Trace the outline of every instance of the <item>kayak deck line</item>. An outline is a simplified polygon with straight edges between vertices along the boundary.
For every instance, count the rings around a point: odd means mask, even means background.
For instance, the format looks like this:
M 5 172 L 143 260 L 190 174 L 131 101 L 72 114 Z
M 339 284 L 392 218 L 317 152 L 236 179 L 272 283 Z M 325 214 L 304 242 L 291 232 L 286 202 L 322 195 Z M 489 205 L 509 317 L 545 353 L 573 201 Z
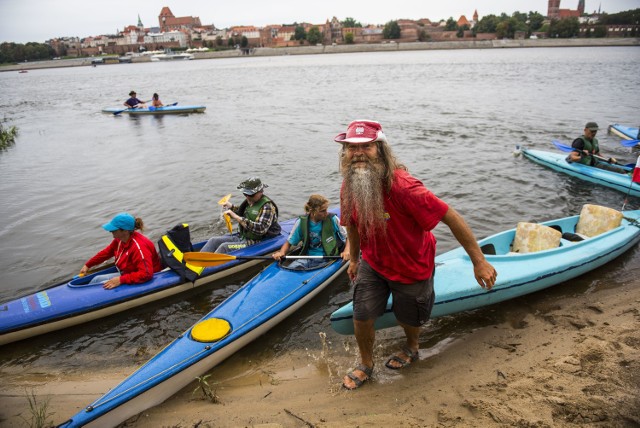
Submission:
M 124 395 L 129 393 L 135 389 L 146 384 L 150 383 L 154 381 L 159 377 L 162 376 L 183 364 L 191 360 L 196 359 L 201 355 L 209 350 L 211 346 L 207 345 L 198 353 L 190 356 L 190 357 L 176 363 L 153 376 L 142 381 L 137 384 L 131 386 L 127 389 L 108 399 L 102 402 L 98 403 L 99 399 L 85 408 L 85 412 L 91 412 L 96 409 L 100 407 L 108 404 L 114 400 L 118 399 Z

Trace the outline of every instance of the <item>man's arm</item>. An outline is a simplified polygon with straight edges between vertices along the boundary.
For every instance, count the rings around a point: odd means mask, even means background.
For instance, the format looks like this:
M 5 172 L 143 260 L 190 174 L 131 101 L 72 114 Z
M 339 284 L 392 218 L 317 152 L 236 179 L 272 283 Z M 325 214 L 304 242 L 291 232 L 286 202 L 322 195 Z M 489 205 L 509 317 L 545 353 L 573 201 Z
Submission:
M 569 162 L 579 162 L 584 155 L 589 155 L 584 150 L 584 141 L 580 138 L 576 138 L 572 143 L 573 151 L 569 153 L 568 158 Z
M 474 274 L 477 281 L 481 287 L 490 290 L 495 283 L 497 275 L 495 268 L 491 264 L 487 262 L 470 228 L 461 216 L 450 206 L 442 220 L 449 228 L 456 239 L 466 251 L 470 258 L 474 266 Z

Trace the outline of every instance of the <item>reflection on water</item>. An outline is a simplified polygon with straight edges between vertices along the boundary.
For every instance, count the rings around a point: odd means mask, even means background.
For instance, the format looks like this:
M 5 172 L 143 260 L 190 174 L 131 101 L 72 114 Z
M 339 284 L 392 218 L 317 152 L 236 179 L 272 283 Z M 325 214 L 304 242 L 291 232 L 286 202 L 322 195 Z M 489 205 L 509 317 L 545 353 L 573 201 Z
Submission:
M 8 123 L 20 129 L 16 145 L 0 154 L 0 234 L 2 241 L 0 301 L 33 291 L 76 273 L 87 259 L 111 239 L 99 226 L 119 211 L 128 211 L 145 221 L 147 237 L 156 240 L 176 223 L 189 222 L 194 242 L 225 231 L 217 201 L 230 192 L 234 203 L 242 199 L 235 186 L 249 175 L 259 175 L 269 186 L 267 194 L 277 202 L 283 219 L 300 215 L 309 193 L 321 192 L 337 204 L 339 195 L 338 146 L 332 139 L 354 118 L 379 119 L 398 157 L 439 196 L 461 212 L 479 238 L 516 226 L 517 221 L 536 221 L 576 214 L 585 203 L 596 203 L 620 209 L 624 195 L 546 169 L 512 154 L 516 145 L 552 151 L 552 139 L 568 142 L 582 131 L 585 122 L 637 124 L 637 100 L 640 95 L 640 58 L 635 47 L 397 52 L 191 61 L 176 63 L 38 70 L 26 74 L 0 73 L 0 108 Z M 56 367 L 66 372 L 144 362 L 250 278 L 255 271 L 216 285 L 201 294 L 164 301 L 100 321 L 4 347 L 0 361 L 3 372 L 25 367 L 33 371 Z M 301 310 L 240 352 L 236 360 L 254 367 L 256 361 L 307 347 L 311 355 L 320 355 L 325 344 L 341 370 L 354 362 L 356 347 L 352 337 L 337 336 L 329 327 L 328 314 L 351 299 L 348 280 L 345 274 Z M 546 301 L 562 295 L 590 293 L 638 278 L 640 254 L 638 248 L 587 276 L 540 293 L 493 307 L 436 320 L 424 329 L 421 348 L 437 349 L 481 326 L 507 322 L 517 327 Z M 159 91 L 170 103 L 207 105 L 206 113 L 169 116 L 136 116 L 101 114 L 102 107 L 119 106 L 133 87 L 143 98 Z M 599 137 L 603 152 L 627 163 L 635 161 L 629 150 L 619 145 L 618 139 L 603 132 Z M 403 342 L 399 328 L 380 332 L 376 358 L 383 359 Z M 438 254 L 457 246 L 445 225 L 436 227 Z M 631 198 L 627 209 L 639 209 L 640 201 Z M 596 53 L 598 61 L 583 62 Z

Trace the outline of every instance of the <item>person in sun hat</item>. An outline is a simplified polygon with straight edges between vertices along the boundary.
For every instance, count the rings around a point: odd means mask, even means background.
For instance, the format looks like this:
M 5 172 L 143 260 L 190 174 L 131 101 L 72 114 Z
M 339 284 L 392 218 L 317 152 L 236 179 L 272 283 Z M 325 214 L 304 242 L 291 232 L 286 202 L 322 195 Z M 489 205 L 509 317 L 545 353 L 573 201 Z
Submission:
M 575 162 L 622 174 L 627 174 L 626 169 L 613 165 L 617 162 L 615 158 L 604 159 L 600 152 L 599 143 L 596 137 L 599 128 L 597 123 L 591 121 L 586 123 L 583 134 L 572 142 L 573 151 L 569 153 L 566 159 L 569 163 Z
M 431 231 L 441 222 L 446 224 L 473 262 L 475 277 L 481 287 L 490 290 L 496 282 L 497 273 L 484 257 L 470 228 L 457 212 L 427 189 L 421 181 L 409 174 L 407 167 L 398 161 L 391 149 L 380 123 L 369 120 L 356 120 L 349 124 L 346 132 L 336 136 L 334 140 L 342 145 L 340 153 L 340 168 L 343 178 L 340 198 L 341 222 L 347 229 L 350 253 L 349 277 L 353 282 L 353 313 L 355 337 L 359 348 L 361 362 L 343 378 L 343 387 L 350 390 L 358 388 L 372 376 L 374 364 L 375 319 L 384 313 L 389 294 L 393 296 L 393 311 L 406 336 L 406 343 L 386 361 L 385 366 L 396 371 L 418 360 L 420 327 L 428 321 L 434 302 L 435 247 L 436 241 Z
M 109 222 L 101 226 L 114 237 L 110 244 L 87 261 L 80 271 L 80 275 L 84 276 L 91 267 L 98 265 L 114 257 L 118 272 L 110 274 L 98 275 L 91 280 L 90 284 L 104 282 L 103 288 L 108 289 L 115 288 L 122 284 L 135 284 L 147 282 L 152 278 L 154 273 L 162 269 L 159 257 L 153 242 L 137 230 L 143 231 L 144 224 L 141 218 L 137 218 L 125 212 L 118 214 Z
M 223 205 L 224 213 L 234 219 L 238 224 L 239 232 L 210 238 L 200 251 L 205 252 L 211 252 L 226 253 L 246 247 L 262 240 L 278 236 L 282 230 L 278 220 L 278 207 L 271 199 L 264 194 L 264 189 L 269 186 L 264 184 L 259 177 L 250 177 L 240 183 L 237 187 L 243 193 L 245 200 L 238 206 L 227 202 Z
M 146 106 L 145 102 L 137 98 L 137 96 L 136 92 L 132 90 L 129 94 L 130 98 L 125 101 L 123 105 L 127 107 L 128 108 L 146 108 Z

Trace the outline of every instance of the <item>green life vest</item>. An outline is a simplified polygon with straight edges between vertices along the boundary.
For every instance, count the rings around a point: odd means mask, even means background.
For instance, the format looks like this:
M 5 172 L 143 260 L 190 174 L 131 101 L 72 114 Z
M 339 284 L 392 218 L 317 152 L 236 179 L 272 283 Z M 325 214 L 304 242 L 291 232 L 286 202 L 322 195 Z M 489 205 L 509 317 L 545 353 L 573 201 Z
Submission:
M 332 256 L 338 255 L 342 248 L 344 248 L 344 244 L 335 232 L 332 219 L 336 214 L 330 214 L 322 221 L 321 238 L 322 245 L 325 255 Z M 298 217 L 300 220 L 300 232 L 303 239 L 303 244 L 301 254 L 307 254 L 310 239 L 309 238 L 309 232 L 310 230 L 309 225 L 310 219 L 308 215 Z
M 242 203 L 238 209 L 238 215 L 254 222 L 258 219 L 261 209 L 266 203 L 270 202 L 275 206 L 276 214 L 274 220 L 265 235 L 260 235 L 248 230 L 244 226 L 239 226 L 240 236 L 244 239 L 256 241 L 277 236 L 281 233 L 281 227 L 277 221 L 278 213 L 278 206 L 266 196 L 263 195 L 254 205 L 250 206 L 246 200 L 242 202 Z
M 593 154 L 599 152 L 599 146 L 597 138 L 594 137 L 592 141 L 589 141 L 584 135 L 579 137 L 583 142 L 583 150 L 587 150 L 590 155 L 588 156 L 581 156 L 579 163 L 587 165 L 595 165 L 596 162 Z

